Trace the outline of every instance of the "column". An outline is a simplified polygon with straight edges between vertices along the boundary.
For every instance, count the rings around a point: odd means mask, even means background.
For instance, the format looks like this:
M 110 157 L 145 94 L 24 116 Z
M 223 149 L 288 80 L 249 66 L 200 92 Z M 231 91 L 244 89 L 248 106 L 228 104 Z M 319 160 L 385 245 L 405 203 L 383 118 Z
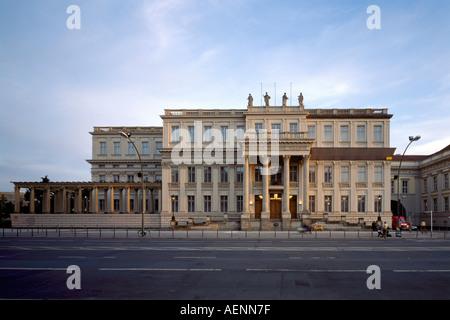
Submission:
M 305 212 L 309 211 L 309 198 L 308 194 L 309 180 L 309 163 L 310 155 L 305 155 L 303 158 L 303 186 L 302 195 L 303 201 L 302 199 L 303 212 Z M 316 199 L 316 206 L 317 204 L 317 200 L 319 199 Z M 317 175 L 316 178 L 317 180 Z
M 31 187 L 30 190 L 30 199 L 29 203 L 30 213 L 35 213 L 35 191 L 34 187 Z
M 290 225 L 291 215 L 289 206 L 290 186 L 290 155 L 284 155 L 283 158 L 283 164 L 284 168 L 283 177 L 283 183 L 284 187 L 282 199 L 282 224 L 283 230 L 289 230 Z
M 77 204 L 77 208 L 76 213 L 82 213 L 83 211 L 83 206 L 82 201 L 83 203 L 82 187 L 79 187 L 77 191 L 78 191 L 77 193 L 76 200 Z
M 63 187 L 61 191 L 62 195 L 61 196 L 61 201 L 62 201 L 60 209 L 62 213 L 67 213 L 67 195 L 65 187 Z
M 16 213 L 20 213 L 20 189 L 19 187 L 15 187 L 14 190 L 15 194 L 14 211 Z
M 130 213 L 130 195 L 131 191 L 130 187 L 127 187 L 127 191 L 126 206 L 126 211 L 129 215 Z
M 50 188 L 46 187 L 44 190 L 43 197 L 42 209 L 43 213 L 50 213 Z
M 104 199 L 103 203 L 104 207 L 104 213 L 108 213 L 108 190 L 109 189 L 105 188 L 103 190 L 104 195 Z
M 114 213 L 115 209 L 114 211 L 114 188 L 112 185 L 109 190 L 110 192 L 110 213 Z
M 249 185 L 250 181 L 249 176 L 249 156 L 245 156 L 244 172 L 243 191 L 243 206 L 244 204 L 243 212 L 244 214 L 248 214 L 250 213 L 249 208 L 249 201 L 250 203 L 249 194 Z
M 288 155 L 284 155 L 283 158 L 284 171 L 283 174 L 283 183 L 284 187 L 282 199 L 282 209 L 283 219 L 285 219 L 286 214 L 286 218 L 290 217 L 289 200 L 290 190 L 289 192 L 290 186 L 290 172 L 289 174 L 290 156 Z
M 262 174 L 263 182 L 263 199 L 262 206 L 261 219 L 270 219 L 270 200 L 269 187 L 270 175 L 269 160 L 267 156 L 263 156 L 265 157 L 261 157 L 261 159 L 264 163 L 263 164 L 263 170 Z
M 123 213 L 124 212 L 123 197 L 123 190 L 124 190 L 123 188 L 119 188 L 119 213 Z

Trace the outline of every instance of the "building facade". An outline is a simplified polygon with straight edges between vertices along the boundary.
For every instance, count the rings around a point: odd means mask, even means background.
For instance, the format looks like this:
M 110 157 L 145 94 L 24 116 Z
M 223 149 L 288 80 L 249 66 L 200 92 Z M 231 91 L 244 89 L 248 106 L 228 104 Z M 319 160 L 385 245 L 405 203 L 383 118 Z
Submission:
M 301 102 L 295 107 L 266 105 L 257 107 L 250 103 L 246 109 L 213 110 L 209 109 L 199 110 L 186 109 L 166 110 L 163 116 L 162 189 L 161 224 L 166 226 L 171 219 L 182 220 L 205 217 L 218 220 L 225 218 L 239 220 L 241 229 L 254 229 L 269 230 L 274 228 L 291 229 L 303 222 L 321 221 L 367 225 L 380 216 L 390 223 L 390 194 L 391 159 L 394 149 L 389 147 L 390 114 L 384 109 L 305 109 Z
M 432 226 L 437 227 L 448 228 L 450 221 L 450 184 L 449 180 L 450 170 L 450 145 L 432 155 L 405 155 L 402 162 L 399 175 L 399 168 L 401 156 L 397 155 L 393 157 L 391 176 L 391 197 L 393 201 L 393 214 L 400 212 L 407 220 L 412 225 L 419 226 L 421 221 L 425 221 L 428 227 Z M 397 204 L 400 198 L 400 209 L 398 210 Z
M 264 106 L 254 106 L 251 95 L 246 109 L 167 109 L 162 116 L 163 127 L 94 127 L 92 133 L 92 158 L 86 161 L 91 165 L 92 182 L 38 183 L 15 182 L 16 195 L 21 189 L 43 190 L 43 213 L 90 213 L 127 214 L 144 212 L 152 215 L 153 226 L 167 229 L 174 220 L 180 225 L 216 223 L 222 228 L 249 230 L 292 230 L 302 223 L 320 222 L 331 224 L 369 225 L 380 216 L 383 221 L 391 222 L 391 166 L 394 149 L 390 147 L 390 120 L 392 116 L 387 109 L 305 109 L 301 93 L 298 106 L 286 106 L 286 95 L 281 106 L 270 106 L 267 94 Z M 120 136 L 119 132 L 130 134 L 134 144 Z

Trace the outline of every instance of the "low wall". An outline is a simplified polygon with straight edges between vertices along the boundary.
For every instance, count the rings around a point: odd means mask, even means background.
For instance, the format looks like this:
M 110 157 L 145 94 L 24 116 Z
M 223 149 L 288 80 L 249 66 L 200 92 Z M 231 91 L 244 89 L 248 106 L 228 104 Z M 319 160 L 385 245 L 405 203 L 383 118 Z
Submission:
M 125 228 L 140 228 L 142 224 L 142 214 L 11 214 L 11 224 L 13 228 L 19 228 L 34 227 L 38 228 L 42 227 L 53 228 L 91 228 L 106 227 Z M 145 228 L 161 228 L 160 214 L 144 214 L 144 224 Z

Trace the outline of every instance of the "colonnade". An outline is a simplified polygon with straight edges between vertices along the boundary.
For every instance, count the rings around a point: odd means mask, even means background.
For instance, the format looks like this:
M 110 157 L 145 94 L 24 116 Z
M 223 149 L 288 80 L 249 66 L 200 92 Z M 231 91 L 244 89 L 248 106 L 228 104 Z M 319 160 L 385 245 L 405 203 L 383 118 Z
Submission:
M 142 186 L 138 183 L 99 183 L 89 182 L 83 183 L 65 182 L 44 183 L 34 182 L 14 182 L 15 186 L 15 213 L 21 213 L 20 198 L 20 192 L 21 188 L 25 188 L 30 191 L 29 212 L 36 213 L 36 206 L 35 202 L 41 199 L 42 208 L 41 213 L 131 213 L 138 213 L 142 212 Z M 161 187 L 161 183 L 146 183 L 145 190 L 146 207 L 143 212 L 155 213 L 160 211 Z M 36 194 L 38 190 L 42 192 L 42 196 L 37 199 Z

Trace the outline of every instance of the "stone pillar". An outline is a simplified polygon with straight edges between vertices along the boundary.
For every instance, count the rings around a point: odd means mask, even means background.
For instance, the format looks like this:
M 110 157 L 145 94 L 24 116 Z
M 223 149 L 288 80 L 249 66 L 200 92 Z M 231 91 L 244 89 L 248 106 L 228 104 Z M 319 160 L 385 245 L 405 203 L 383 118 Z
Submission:
M 269 158 L 266 156 L 262 156 L 261 159 L 263 163 L 262 177 L 263 179 L 263 193 L 261 218 L 261 222 L 262 230 L 266 230 L 270 229 L 270 198 L 269 187 L 270 175 Z
M 126 206 L 126 213 L 130 214 L 130 195 L 131 191 L 130 187 L 127 187 Z
M 15 194 L 14 211 L 16 213 L 20 213 L 20 187 L 15 187 L 14 190 Z
M 109 189 L 110 193 L 110 213 L 114 213 L 115 212 L 114 205 L 114 188 L 112 185 Z
M 282 198 L 282 219 L 283 229 L 287 231 L 290 225 L 291 215 L 289 206 L 290 186 L 290 176 L 289 172 L 290 168 L 289 169 L 290 161 L 290 156 L 286 154 L 283 158 L 284 171 L 283 174 L 283 180 L 284 188 Z
M 35 213 L 35 191 L 34 187 L 31 187 L 30 190 L 30 199 L 29 203 L 30 213 Z
M 305 155 L 303 158 L 303 188 L 302 192 L 303 192 L 302 196 L 302 200 L 303 212 L 308 212 L 309 210 L 309 198 L 308 194 L 309 182 L 309 163 L 310 155 Z M 316 201 L 317 203 L 317 198 Z
M 76 207 L 77 205 L 76 213 L 82 213 L 83 211 L 83 202 L 82 187 L 79 187 L 77 191 L 75 199 L 76 199 Z

